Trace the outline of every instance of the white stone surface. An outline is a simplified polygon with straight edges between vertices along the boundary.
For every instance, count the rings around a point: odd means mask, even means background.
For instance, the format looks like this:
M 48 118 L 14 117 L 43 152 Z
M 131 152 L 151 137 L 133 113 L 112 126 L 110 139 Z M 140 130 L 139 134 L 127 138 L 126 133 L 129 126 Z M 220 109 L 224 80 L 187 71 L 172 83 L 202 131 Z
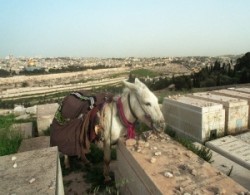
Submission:
M 249 144 L 250 144 L 250 131 L 246 132 L 245 132 L 241 134 L 234 136 L 237 138 Z
M 50 126 L 54 117 L 54 115 L 59 105 L 56 103 L 52 104 L 48 104 L 40 105 L 37 106 L 37 123 L 38 133 L 39 135 L 43 135 L 43 131 L 48 129 Z
M 210 149 L 210 152 L 212 152 L 212 160 L 211 164 L 212 166 L 226 175 L 227 175 L 235 181 L 247 189 L 250 190 L 250 170 L 234 162 L 220 154 Z M 198 147 L 204 146 L 196 142 L 197 143 L 193 143 Z M 231 170 L 231 174 L 230 172 Z
M 50 147 L 50 136 L 38 136 L 40 137 L 35 137 L 28 139 L 22 140 L 21 144 L 18 150 L 19 154 L 21 152 L 24 152 L 34 150 L 46 148 Z
M 14 111 L 13 109 L 14 114 L 20 116 L 18 115 L 22 115 L 25 114 L 25 110 L 24 106 L 20 105 L 16 105 L 18 106 L 15 106 Z
M 249 95 L 250 91 L 250 87 L 242 87 L 240 88 L 230 88 L 230 90 L 239 91 L 239 92 L 248 93 Z
M 15 120 L 24 120 L 29 119 L 32 117 L 28 114 L 23 114 L 21 115 L 20 115 L 16 117 L 15 116 Z
M 226 157 L 231 160 L 248 169 L 250 169 L 250 144 L 247 143 L 233 136 L 230 135 L 225 137 L 210 141 L 205 144 L 208 148 L 210 148 L 215 151 Z
M 122 181 L 128 181 L 122 187 L 121 194 L 141 194 L 145 195 L 150 194 L 172 194 L 174 195 L 187 193 L 194 194 L 236 194 L 245 193 L 246 191 L 243 187 L 214 168 L 208 163 L 204 161 L 190 151 L 171 139 L 164 143 L 160 142 L 161 138 L 157 138 L 157 140 L 149 139 L 148 141 L 151 145 L 162 149 L 162 155 L 154 158 L 158 159 L 152 164 L 150 160 L 153 156 L 152 150 L 149 148 L 143 148 L 144 152 L 140 153 L 131 150 L 130 147 L 126 147 L 123 141 L 119 140 L 117 147 L 117 157 L 115 173 L 116 180 L 118 183 Z M 167 177 L 163 175 L 167 172 L 171 173 L 174 177 Z M 223 191 L 225 193 L 218 193 Z
M 58 166 L 59 159 L 58 158 L 58 152 L 57 147 L 52 147 L 39 150 L 36 150 L 25 152 L 15 154 L 16 160 L 12 161 L 12 155 L 8 155 L 0 157 L 0 187 L 1 191 L 0 194 L 41 194 L 56 195 L 54 194 L 63 195 L 64 191 L 62 183 L 62 178 L 60 178 L 60 169 Z M 13 168 L 13 164 L 17 164 L 16 168 Z M 29 182 L 32 180 L 34 182 Z
M 163 102 L 163 107 L 162 111 L 167 124 L 174 130 L 199 142 L 203 142 L 209 139 L 211 134 L 211 131 L 214 130 L 216 131 L 216 136 L 219 137 L 224 136 L 225 130 L 225 111 L 222 105 L 217 103 L 205 101 L 206 100 L 199 100 L 191 97 L 181 96 L 179 97 L 165 98 Z
M 243 105 L 247 105 L 248 104 L 247 101 L 243 100 L 239 98 L 235 98 L 221 95 L 217 95 L 210 92 L 202 92 L 200 93 L 195 93 L 191 94 L 191 97 L 198 97 L 202 99 L 208 100 L 214 102 L 222 104 L 226 107 L 231 107 Z
M 33 136 L 33 127 L 32 122 L 28 122 L 26 123 L 18 123 L 13 125 L 11 129 L 20 132 L 24 139 L 25 138 L 29 138 Z
M 216 94 L 221 95 L 237 98 L 246 100 L 247 102 L 248 100 L 248 104 L 250 107 L 250 93 L 245 93 L 240 91 L 236 91 L 227 89 L 223 89 L 221 90 L 215 90 L 210 93 L 212 93 Z M 250 109 L 247 110 L 249 110 L 248 117 L 248 128 L 250 128 Z
M 31 114 L 36 115 L 37 111 L 37 105 L 34 106 L 30 107 L 28 107 L 26 108 L 26 112 L 27 114 Z
M 225 110 L 225 126 L 226 134 L 231 135 L 240 133 L 244 131 L 248 128 L 248 118 L 249 110 L 248 101 L 243 99 L 236 98 L 230 97 L 223 95 L 214 94 L 210 92 L 205 92 L 201 93 L 194 93 L 187 96 L 192 97 L 197 99 L 201 99 L 214 102 L 219 103 L 223 105 Z

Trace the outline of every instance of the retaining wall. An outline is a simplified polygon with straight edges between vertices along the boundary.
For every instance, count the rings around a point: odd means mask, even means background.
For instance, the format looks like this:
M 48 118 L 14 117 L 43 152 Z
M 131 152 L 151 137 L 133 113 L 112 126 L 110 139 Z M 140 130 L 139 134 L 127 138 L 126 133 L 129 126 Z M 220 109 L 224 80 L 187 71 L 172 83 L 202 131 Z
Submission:
M 153 139 L 148 140 L 147 145 L 141 143 L 134 146 L 126 146 L 123 140 L 119 141 L 117 149 L 117 163 L 115 171 L 116 181 L 128 181 L 122 188 L 121 194 L 141 194 L 145 195 L 150 194 L 165 194 L 169 195 L 184 194 L 242 194 L 248 191 L 246 189 L 222 173 L 212 167 L 209 163 L 205 162 L 193 153 L 169 138 L 161 138 Z M 154 158 L 154 163 L 152 160 Z

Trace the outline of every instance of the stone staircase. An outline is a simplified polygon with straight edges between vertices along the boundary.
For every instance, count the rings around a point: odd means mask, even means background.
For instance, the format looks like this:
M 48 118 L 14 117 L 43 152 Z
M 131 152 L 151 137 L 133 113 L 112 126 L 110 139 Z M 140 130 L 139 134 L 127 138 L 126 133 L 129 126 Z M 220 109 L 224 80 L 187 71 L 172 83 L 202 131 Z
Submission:
M 54 113 L 58 105 L 54 104 L 55 105 L 50 105 L 38 106 L 36 116 L 37 114 L 38 132 L 35 132 L 34 128 L 31 122 L 12 125 L 12 129 L 21 133 L 24 138 L 19 148 L 17 153 L 0 157 L 0 188 L 1 190 L 0 194 L 33 194 L 64 195 L 64 191 L 63 180 L 58 149 L 57 147 L 50 147 L 50 137 L 42 135 L 44 130 L 49 127 L 50 121 L 53 119 Z M 33 137 L 36 135 L 41 135 L 38 137 Z

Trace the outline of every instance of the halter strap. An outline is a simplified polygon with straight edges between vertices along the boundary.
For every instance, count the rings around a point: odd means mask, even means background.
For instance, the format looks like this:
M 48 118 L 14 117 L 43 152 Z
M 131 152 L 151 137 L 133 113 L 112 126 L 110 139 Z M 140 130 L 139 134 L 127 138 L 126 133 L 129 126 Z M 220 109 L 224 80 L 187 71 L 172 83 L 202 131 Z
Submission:
M 128 103 L 130 111 L 133 116 L 136 120 L 137 122 L 138 118 L 134 112 L 131 106 L 130 99 L 130 92 L 128 95 Z
M 147 113 L 141 104 L 141 102 L 139 101 L 137 95 L 136 97 L 138 103 L 139 103 L 140 107 L 144 113 L 145 117 L 149 120 L 150 120 L 151 124 L 152 123 L 152 119 L 150 115 L 148 114 Z
M 119 99 L 117 101 L 117 105 L 119 117 L 120 117 L 121 121 L 123 124 L 127 129 L 127 137 L 130 138 L 134 138 L 135 136 L 135 123 L 132 123 L 128 121 L 125 115 L 123 105 L 121 101 L 121 97 L 119 97 Z

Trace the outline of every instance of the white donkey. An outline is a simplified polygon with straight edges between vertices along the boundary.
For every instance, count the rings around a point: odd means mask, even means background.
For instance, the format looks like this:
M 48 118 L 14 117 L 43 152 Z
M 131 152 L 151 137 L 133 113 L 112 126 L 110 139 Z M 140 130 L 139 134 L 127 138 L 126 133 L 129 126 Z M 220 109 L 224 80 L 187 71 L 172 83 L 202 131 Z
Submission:
M 100 124 L 104 130 L 104 176 L 106 182 L 110 180 L 109 173 L 109 167 L 111 152 L 111 145 L 116 143 L 121 135 L 127 132 L 129 137 L 134 137 L 134 125 L 137 120 L 145 124 L 150 127 L 154 130 L 159 131 L 163 131 L 165 127 L 165 123 L 164 118 L 159 106 L 157 97 L 148 89 L 146 85 L 141 82 L 136 78 L 134 83 L 130 83 L 126 81 L 123 81 L 126 87 L 120 97 L 116 97 L 116 99 L 110 103 L 105 104 L 103 108 L 100 113 Z

